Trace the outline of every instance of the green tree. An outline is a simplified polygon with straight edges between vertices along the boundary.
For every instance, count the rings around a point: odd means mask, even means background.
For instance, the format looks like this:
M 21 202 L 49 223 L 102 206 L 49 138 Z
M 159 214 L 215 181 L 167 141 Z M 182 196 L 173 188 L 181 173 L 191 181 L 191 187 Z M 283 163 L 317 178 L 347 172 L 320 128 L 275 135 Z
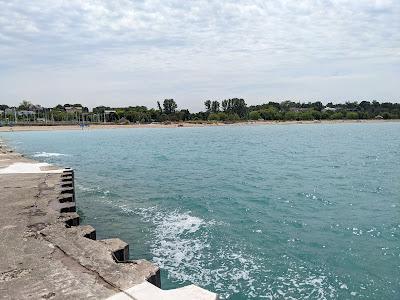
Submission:
M 208 118 L 208 120 L 219 121 L 220 119 L 220 117 L 218 113 L 211 113 Z
M 211 110 L 211 100 L 206 100 L 204 103 L 207 113 L 208 112 L 212 111 Z
M 234 98 L 233 100 L 232 98 L 232 112 L 235 113 L 241 118 L 245 117 L 247 113 L 247 106 L 245 100 L 243 99 Z
M 211 106 L 211 112 L 214 113 L 218 113 L 220 110 L 220 103 L 217 101 L 212 101 Z
M 314 120 L 313 110 L 309 110 L 304 112 L 299 113 L 297 119 L 302 120 Z
M 247 112 L 247 107 L 246 103 L 244 99 L 234 98 L 233 99 L 223 100 L 222 103 L 223 112 L 237 114 L 240 118 L 244 118 L 246 116 Z
M 20 110 L 28 110 L 33 106 L 31 102 L 26 100 L 23 100 L 20 104 L 18 108 Z
M 331 119 L 343 119 L 343 114 L 340 112 L 335 112 L 337 113 L 333 113 L 331 116 Z
M 230 113 L 226 115 L 226 120 L 229 121 L 236 121 L 240 120 L 240 118 L 238 114 L 236 113 Z
M 249 118 L 252 120 L 259 120 L 261 117 L 261 115 L 259 111 L 251 111 L 249 114 Z
M 261 117 L 265 120 L 277 120 L 278 118 L 278 111 L 275 107 L 271 106 L 266 109 L 260 111 L 260 113 Z
M 175 113 L 176 109 L 177 109 L 177 105 L 174 99 L 165 99 L 163 103 L 164 113 L 168 115 Z
M 298 113 L 297 113 L 293 111 L 287 111 L 289 112 L 285 112 L 284 115 L 284 120 L 295 120 L 299 119 Z
M 355 112 L 347 112 L 346 115 L 346 119 L 358 119 L 358 114 Z
M 324 106 L 323 106 L 322 102 L 318 101 L 316 102 L 312 105 L 316 111 L 317 111 L 321 112 Z
M 229 104 L 228 100 L 223 100 L 221 104 L 222 104 L 222 108 L 224 112 L 227 112 L 229 109 Z
M 185 121 L 190 120 L 191 116 L 191 115 L 188 109 L 184 109 L 180 111 L 179 114 L 179 120 Z
M 157 101 L 158 108 L 161 114 L 163 111 L 161 105 L 159 101 Z

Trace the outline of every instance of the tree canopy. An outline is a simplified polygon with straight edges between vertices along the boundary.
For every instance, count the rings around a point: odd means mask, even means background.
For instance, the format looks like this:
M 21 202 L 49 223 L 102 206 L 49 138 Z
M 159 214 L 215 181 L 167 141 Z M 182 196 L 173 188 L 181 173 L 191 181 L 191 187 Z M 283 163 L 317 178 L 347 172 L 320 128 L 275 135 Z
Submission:
M 205 111 L 192 113 L 187 109 L 178 110 L 178 106 L 174 99 L 167 99 L 156 102 L 156 108 L 148 108 L 144 106 L 113 107 L 107 106 L 98 106 L 93 108 L 91 112 L 81 104 L 59 104 L 51 108 L 45 108 L 39 105 L 35 105 L 24 99 L 16 109 L 18 111 L 35 111 L 31 116 L 16 116 L 26 121 L 33 121 L 37 118 L 46 118 L 56 122 L 76 122 L 84 120 L 91 122 L 137 122 L 141 123 L 175 121 L 210 121 L 233 122 L 243 120 L 273 120 L 278 121 L 299 120 L 328 120 L 347 119 L 351 120 L 380 118 L 387 119 L 400 119 L 400 103 L 369 101 L 351 101 L 335 104 L 329 101 L 325 106 L 321 101 L 309 102 L 296 102 L 289 100 L 278 102 L 269 101 L 262 104 L 248 106 L 243 97 L 219 100 L 204 100 Z M 10 106 L 3 104 L 0 108 L 3 112 L 0 117 L 9 120 L 16 117 L 12 110 L 7 110 Z M 105 117 L 105 111 L 114 111 L 109 113 Z

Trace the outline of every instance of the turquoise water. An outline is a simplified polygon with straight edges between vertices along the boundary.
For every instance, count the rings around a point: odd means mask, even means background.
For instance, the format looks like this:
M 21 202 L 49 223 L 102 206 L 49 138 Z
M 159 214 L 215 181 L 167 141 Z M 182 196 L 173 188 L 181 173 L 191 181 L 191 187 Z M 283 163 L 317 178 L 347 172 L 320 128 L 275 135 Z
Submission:
M 208 127 L 202 128 L 96 130 L 86 131 L 4 133 L 0 135 L 20 151 L 39 160 L 72 167 L 76 170 L 77 202 L 85 223 L 95 225 L 99 238 L 119 236 L 131 244 L 131 258 L 147 258 L 161 266 L 163 287 L 172 288 L 192 282 L 218 293 L 226 299 L 400 299 L 400 123 L 378 124 L 360 124 Z

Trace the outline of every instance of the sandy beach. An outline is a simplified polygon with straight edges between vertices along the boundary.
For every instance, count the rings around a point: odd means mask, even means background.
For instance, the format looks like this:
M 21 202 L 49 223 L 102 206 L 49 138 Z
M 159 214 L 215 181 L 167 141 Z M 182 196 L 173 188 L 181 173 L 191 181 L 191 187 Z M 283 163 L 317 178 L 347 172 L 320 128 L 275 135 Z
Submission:
M 252 126 L 256 125 L 260 126 L 271 125 L 287 125 L 322 124 L 332 124 L 355 123 L 365 124 L 366 123 L 377 123 L 400 122 L 398 119 L 386 120 L 337 120 L 305 121 L 253 121 L 229 123 L 217 122 L 205 122 L 201 123 L 189 122 L 164 124 L 162 123 L 140 124 L 93 124 L 83 129 L 78 125 L 14 125 L 13 127 L 7 126 L 0 127 L 0 132 L 25 131 L 48 131 L 71 130 L 88 130 L 107 129 L 130 128 L 169 128 L 192 127 L 224 126 Z

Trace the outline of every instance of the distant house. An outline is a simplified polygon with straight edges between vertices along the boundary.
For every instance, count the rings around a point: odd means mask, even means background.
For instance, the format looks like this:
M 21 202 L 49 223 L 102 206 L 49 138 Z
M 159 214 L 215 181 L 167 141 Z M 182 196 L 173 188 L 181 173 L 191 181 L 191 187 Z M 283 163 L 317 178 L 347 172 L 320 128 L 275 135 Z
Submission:
M 34 116 L 36 113 L 33 111 L 23 110 L 21 111 L 17 111 L 18 116 L 26 116 L 26 117 L 30 116 Z
M 83 107 L 79 106 L 68 106 L 64 107 L 64 108 L 67 113 L 82 113 L 83 109 Z
M 31 105 L 29 109 L 35 111 L 43 111 L 45 108 L 40 105 Z
M 325 112 L 330 111 L 334 112 L 338 109 L 330 107 L 326 107 L 321 111 Z
M 104 113 L 104 122 L 106 123 L 108 121 L 115 121 L 116 117 L 116 111 L 114 110 L 105 110 Z
M 8 109 L 4 109 L 6 110 L 4 111 L 6 115 L 13 115 L 14 113 L 14 109 L 12 108 L 6 108 Z
M 305 108 L 291 107 L 289 110 L 292 112 L 305 112 L 309 110 L 309 108 Z

